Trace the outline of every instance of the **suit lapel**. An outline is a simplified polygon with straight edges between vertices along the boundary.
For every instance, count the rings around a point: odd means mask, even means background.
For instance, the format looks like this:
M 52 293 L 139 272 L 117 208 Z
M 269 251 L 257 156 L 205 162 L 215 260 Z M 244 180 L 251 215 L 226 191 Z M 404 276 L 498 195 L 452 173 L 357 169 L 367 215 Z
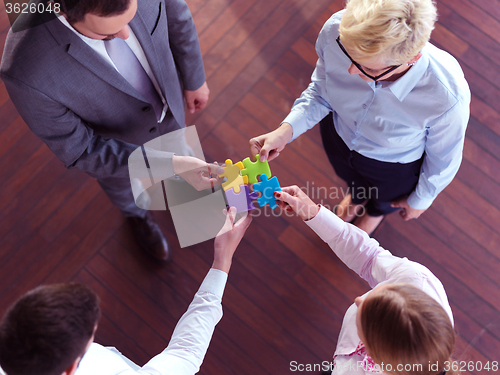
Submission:
M 145 54 L 152 71 L 159 85 L 163 95 L 165 96 L 164 87 L 164 78 L 162 74 L 160 67 L 157 51 L 150 34 L 143 19 L 138 11 L 135 16 L 129 24 L 140 44 Z
M 70 55 L 82 65 L 94 74 L 107 83 L 119 90 L 144 102 L 144 99 L 109 63 L 104 60 L 73 32 L 59 21 L 55 20 L 46 23 L 46 26 L 59 44 L 68 46 L 67 49 L 68 54 Z

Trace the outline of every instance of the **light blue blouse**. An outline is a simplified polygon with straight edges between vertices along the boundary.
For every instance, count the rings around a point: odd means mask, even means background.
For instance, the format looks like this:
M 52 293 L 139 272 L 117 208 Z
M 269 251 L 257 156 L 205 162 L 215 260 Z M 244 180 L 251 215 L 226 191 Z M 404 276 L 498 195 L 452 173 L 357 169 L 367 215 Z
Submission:
M 339 48 L 336 39 L 339 34 L 338 29 L 343 10 L 332 16 L 324 25 L 317 40 L 316 49 L 319 58 L 308 87 L 295 102 L 290 113 L 284 121 L 292 125 L 294 139 L 315 125 L 331 111 L 336 130 L 349 148 L 367 157 L 381 161 L 407 163 L 417 160 L 425 153 L 417 187 L 409 196 L 408 203 L 412 208 L 427 209 L 439 193 L 452 181 L 460 166 L 466 128 L 469 117 L 470 91 L 458 62 L 449 54 L 428 43 L 422 50 L 422 57 L 400 78 L 393 82 L 368 82 L 348 73 L 350 61 Z

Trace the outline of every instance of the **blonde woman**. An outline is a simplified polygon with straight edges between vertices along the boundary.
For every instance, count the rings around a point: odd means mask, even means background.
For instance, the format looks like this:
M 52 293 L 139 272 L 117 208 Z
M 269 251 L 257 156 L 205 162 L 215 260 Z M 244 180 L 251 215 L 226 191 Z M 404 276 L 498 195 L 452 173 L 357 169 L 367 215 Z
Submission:
M 332 249 L 339 258 L 350 268 L 366 280 L 373 289 L 362 296 L 356 298 L 345 314 L 335 353 L 332 374 L 359 374 L 432 375 L 451 375 L 455 366 L 450 358 L 455 342 L 452 312 L 443 285 L 426 267 L 405 258 L 399 258 L 380 247 L 377 241 L 370 239 L 366 233 L 352 225 L 343 221 L 324 207 L 317 205 L 297 186 L 283 188 L 281 192 L 276 192 L 275 196 L 280 202 L 281 207 L 295 211 Z
M 319 122 L 324 148 L 338 176 L 345 180 L 350 192 L 337 207 L 336 213 L 345 221 L 354 221 L 355 225 L 370 234 L 387 214 L 399 209 L 404 220 L 418 218 L 432 203 L 435 198 L 453 179 L 460 166 L 466 126 L 469 118 L 470 92 L 458 62 L 449 54 L 428 43 L 437 15 L 433 0 L 348 0 L 346 8 L 332 16 L 323 26 L 316 43 L 318 60 L 309 86 L 295 102 L 291 111 L 277 130 L 249 140 L 252 155 L 260 154 L 260 160 L 271 160 L 277 157 L 286 145 Z

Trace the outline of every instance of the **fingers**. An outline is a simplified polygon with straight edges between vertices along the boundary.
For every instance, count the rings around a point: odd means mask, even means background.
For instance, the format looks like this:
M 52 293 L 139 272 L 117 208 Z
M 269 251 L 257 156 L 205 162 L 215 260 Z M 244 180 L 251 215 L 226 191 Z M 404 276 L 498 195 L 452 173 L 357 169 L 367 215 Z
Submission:
M 291 195 L 293 196 L 297 196 L 299 192 L 303 191 L 297 186 L 295 185 L 292 186 L 284 187 L 282 187 L 282 191 L 286 192 Z
M 282 192 L 275 192 L 275 198 L 284 203 L 285 203 L 285 205 L 280 207 L 284 208 L 288 205 L 293 211 L 297 212 L 297 207 L 298 209 L 299 202 L 298 198 L 295 197 L 284 191 L 280 191 Z
M 277 158 L 280 154 L 278 151 L 272 150 L 268 155 L 267 160 L 270 161 L 271 161 Z M 262 160 L 262 156 L 260 160 L 262 161 Z M 265 159 L 263 160 L 264 162 L 265 160 Z
M 204 98 L 197 99 L 196 102 L 196 110 L 201 110 L 205 108 L 208 102 L 208 97 L 202 97 Z
M 259 138 L 253 138 L 249 140 L 250 148 L 250 152 L 252 159 L 252 160 L 256 160 L 256 155 L 259 154 L 260 154 L 260 150 L 262 146 L 259 142 L 258 139 Z
M 210 164 L 206 164 L 208 165 L 208 170 L 209 174 L 216 175 L 214 174 L 220 175 L 224 173 L 224 169 L 223 167 L 218 165 L 215 161 L 214 163 Z
M 186 95 L 186 102 L 188 110 L 192 115 L 194 113 L 196 108 L 195 103 L 195 102 L 194 98 L 191 98 L 191 96 Z
M 252 215 L 249 215 L 248 212 L 245 212 L 246 216 L 242 219 L 239 220 L 234 226 L 235 228 L 239 228 L 244 231 L 248 228 L 253 219 Z
M 230 207 L 228 211 L 226 209 L 226 220 L 224 226 L 225 227 L 229 228 L 227 229 L 232 229 L 234 226 L 234 222 L 236 215 L 236 207 Z
M 401 201 L 395 201 L 391 203 L 391 207 L 396 208 L 402 207 L 401 205 Z

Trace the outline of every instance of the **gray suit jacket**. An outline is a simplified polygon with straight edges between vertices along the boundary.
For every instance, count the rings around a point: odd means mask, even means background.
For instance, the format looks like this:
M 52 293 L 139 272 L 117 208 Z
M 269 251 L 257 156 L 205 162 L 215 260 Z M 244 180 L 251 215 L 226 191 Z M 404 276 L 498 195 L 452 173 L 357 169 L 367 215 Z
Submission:
M 40 19 L 17 19 L 24 24 L 23 31 L 9 32 L 0 68 L 0 74 L 12 100 L 24 120 L 35 134 L 40 137 L 68 168 L 76 167 L 96 177 L 128 177 L 127 162 L 129 154 L 140 145 L 171 130 L 168 120 L 158 125 L 152 108 L 119 73 L 99 56 L 76 35 L 52 15 L 44 14 L 43 24 L 25 29 L 27 24 L 40 24 Z M 182 88 L 195 91 L 206 81 L 197 34 L 190 12 L 184 0 L 138 0 L 138 11 L 129 25 L 139 40 L 175 120 L 180 127 L 185 126 L 184 107 Z

